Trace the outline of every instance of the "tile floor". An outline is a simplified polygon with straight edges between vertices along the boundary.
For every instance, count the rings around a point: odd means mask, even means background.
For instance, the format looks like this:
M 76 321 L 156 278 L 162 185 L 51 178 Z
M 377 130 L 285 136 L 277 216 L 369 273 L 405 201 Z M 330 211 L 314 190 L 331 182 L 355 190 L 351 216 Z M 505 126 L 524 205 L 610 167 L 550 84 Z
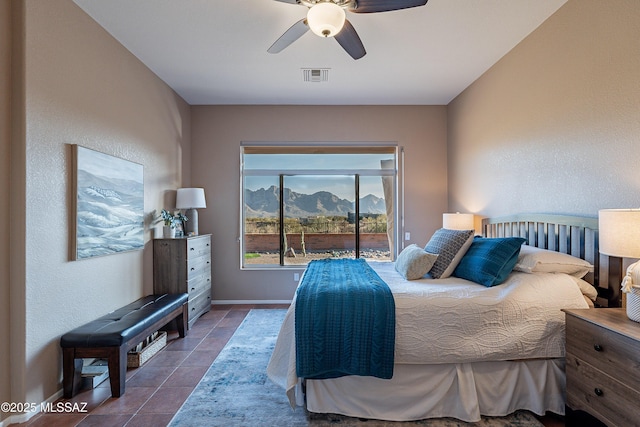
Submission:
M 37 427 L 104 426 L 153 427 L 166 426 L 193 390 L 251 308 L 256 307 L 252 305 L 215 305 L 212 310 L 204 315 L 197 321 L 184 339 L 179 339 L 176 332 L 168 334 L 168 345 L 140 368 L 127 370 L 126 393 L 119 398 L 111 398 L 108 380 L 94 389 L 80 392 L 70 402 L 86 403 L 87 413 L 55 413 L 39 414 L 20 426 Z M 541 419 L 546 427 L 564 427 L 564 422 L 561 417 L 548 416 Z M 259 308 L 287 308 L 283 305 L 260 305 Z
M 52 427 L 89 426 L 166 426 L 185 401 L 249 311 L 254 305 L 235 305 L 231 306 L 215 305 L 213 309 L 197 320 L 184 339 L 179 339 L 177 332 L 169 333 L 167 346 L 153 357 L 140 368 L 127 370 L 126 393 L 119 398 L 111 398 L 108 380 L 92 390 L 81 391 L 70 402 L 86 403 L 87 413 L 55 413 L 39 414 L 22 425 L 31 427 L 40 426 Z M 259 308 L 286 308 L 287 306 L 261 306 Z

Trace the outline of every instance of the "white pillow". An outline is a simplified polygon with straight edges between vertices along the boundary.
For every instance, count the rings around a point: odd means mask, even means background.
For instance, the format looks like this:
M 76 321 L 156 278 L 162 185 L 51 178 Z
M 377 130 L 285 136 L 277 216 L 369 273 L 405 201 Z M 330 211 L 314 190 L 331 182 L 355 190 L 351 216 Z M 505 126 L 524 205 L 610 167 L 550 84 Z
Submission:
M 439 255 L 429 253 L 425 251 L 420 247 L 415 244 L 412 244 L 403 249 L 395 262 L 395 269 L 407 280 L 416 280 L 422 278 L 432 267 Z
M 587 273 L 592 272 L 594 267 L 588 262 L 579 258 L 566 254 L 539 248 L 523 244 L 517 262 L 513 270 L 529 273 L 539 272 L 556 273 L 565 273 L 580 278 L 584 277 Z
M 582 294 L 587 297 L 592 301 L 596 301 L 598 294 L 597 289 L 592 285 L 584 280 L 574 276 L 570 276 L 580 289 Z

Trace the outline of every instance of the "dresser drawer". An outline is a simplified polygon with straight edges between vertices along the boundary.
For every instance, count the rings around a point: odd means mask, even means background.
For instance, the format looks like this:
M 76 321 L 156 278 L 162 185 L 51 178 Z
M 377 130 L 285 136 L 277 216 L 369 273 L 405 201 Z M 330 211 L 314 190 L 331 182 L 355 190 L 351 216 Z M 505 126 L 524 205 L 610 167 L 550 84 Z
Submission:
M 596 368 L 606 372 L 610 376 L 636 390 L 640 390 L 640 342 L 623 335 L 614 332 L 596 324 L 585 321 L 572 316 L 567 316 L 566 323 L 566 354 L 579 355 L 580 359 Z
M 211 293 L 209 288 L 200 294 L 189 300 L 188 304 L 189 316 L 189 323 L 190 325 L 202 314 L 210 310 L 211 306 Z
M 626 386 L 588 363 L 572 353 L 568 353 L 566 359 L 567 391 L 567 405 L 575 410 L 583 410 L 593 415 L 610 427 L 617 426 L 623 427 L 640 425 L 640 393 Z
M 188 280 L 187 285 L 187 290 L 190 298 L 202 292 L 206 288 L 210 288 L 211 284 L 211 267 L 209 266 L 204 269 L 196 273 L 194 273 L 193 277 Z
M 210 257 L 205 255 L 196 258 L 192 258 L 188 259 L 187 264 L 187 279 L 190 280 L 202 274 L 207 268 L 210 272 L 211 262 Z
M 200 236 L 202 237 L 192 238 L 188 239 L 187 255 L 189 259 L 193 257 L 198 257 L 210 254 L 210 236 Z

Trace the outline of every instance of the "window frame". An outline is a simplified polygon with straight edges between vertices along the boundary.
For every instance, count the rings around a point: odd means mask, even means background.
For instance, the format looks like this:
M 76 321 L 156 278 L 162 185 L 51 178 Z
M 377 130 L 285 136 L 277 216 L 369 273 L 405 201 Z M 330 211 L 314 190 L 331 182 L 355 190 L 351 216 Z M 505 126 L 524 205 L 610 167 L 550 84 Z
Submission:
M 306 264 L 288 265 L 282 265 L 282 250 L 279 264 L 253 264 L 245 265 L 245 208 L 244 203 L 245 177 L 256 176 L 272 176 L 278 179 L 281 195 L 283 190 L 281 186 L 282 182 L 281 176 L 323 175 L 328 176 L 354 176 L 358 182 L 360 177 L 381 176 L 393 176 L 393 231 L 392 242 L 393 248 L 390 248 L 390 256 L 393 261 L 397 255 L 403 228 L 404 214 L 402 210 L 404 205 L 400 191 L 402 187 L 402 176 L 401 169 L 404 152 L 396 143 L 343 143 L 339 144 L 317 143 L 312 144 L 304 143 L 248 143 L 242 142 L 240 146 L 240 190 L 239 241 L 240 269 L 250 271 L 261 270 L 306 269 Z M 244 168 L 244 156 L 248 154 L 392 154 L 394 162 L 393 168 L 385 169 L 249 169 Z M 354 187 L 359 192 L 359 181 Z M 355 211 L 359 214 L 359 202 Z M 282 226 L 282 213 L 280 213 L 280 221 Z M 356 248 L 360 244 L 356 240 Z M 355 232 L 357 240 L 359 233 Z M 280 236 L 283 232 L 281 225 Z M 357 192 L 355 198 L 360 197 Z

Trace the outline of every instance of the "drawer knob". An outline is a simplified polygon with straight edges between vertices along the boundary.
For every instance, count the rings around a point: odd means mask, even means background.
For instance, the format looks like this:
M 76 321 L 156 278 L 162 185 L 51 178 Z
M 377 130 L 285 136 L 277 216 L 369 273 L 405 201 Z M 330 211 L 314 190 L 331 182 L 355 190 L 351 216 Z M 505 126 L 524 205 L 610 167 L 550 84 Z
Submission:
M 594 350 L 598 352 L 599 352 L 603 351 L 603 347 L 599 344 L 595 344 L 594 346 Z
M 604 394 L 602 390 L 598 388 L 596 388 L 595 387 L 594 392 L 596 395 L 597 396 L 603 396 L 603 394 Z
M 192 247 L 191 246 L 190 251 L 194 251 L 195 249 L 196 248 Z

